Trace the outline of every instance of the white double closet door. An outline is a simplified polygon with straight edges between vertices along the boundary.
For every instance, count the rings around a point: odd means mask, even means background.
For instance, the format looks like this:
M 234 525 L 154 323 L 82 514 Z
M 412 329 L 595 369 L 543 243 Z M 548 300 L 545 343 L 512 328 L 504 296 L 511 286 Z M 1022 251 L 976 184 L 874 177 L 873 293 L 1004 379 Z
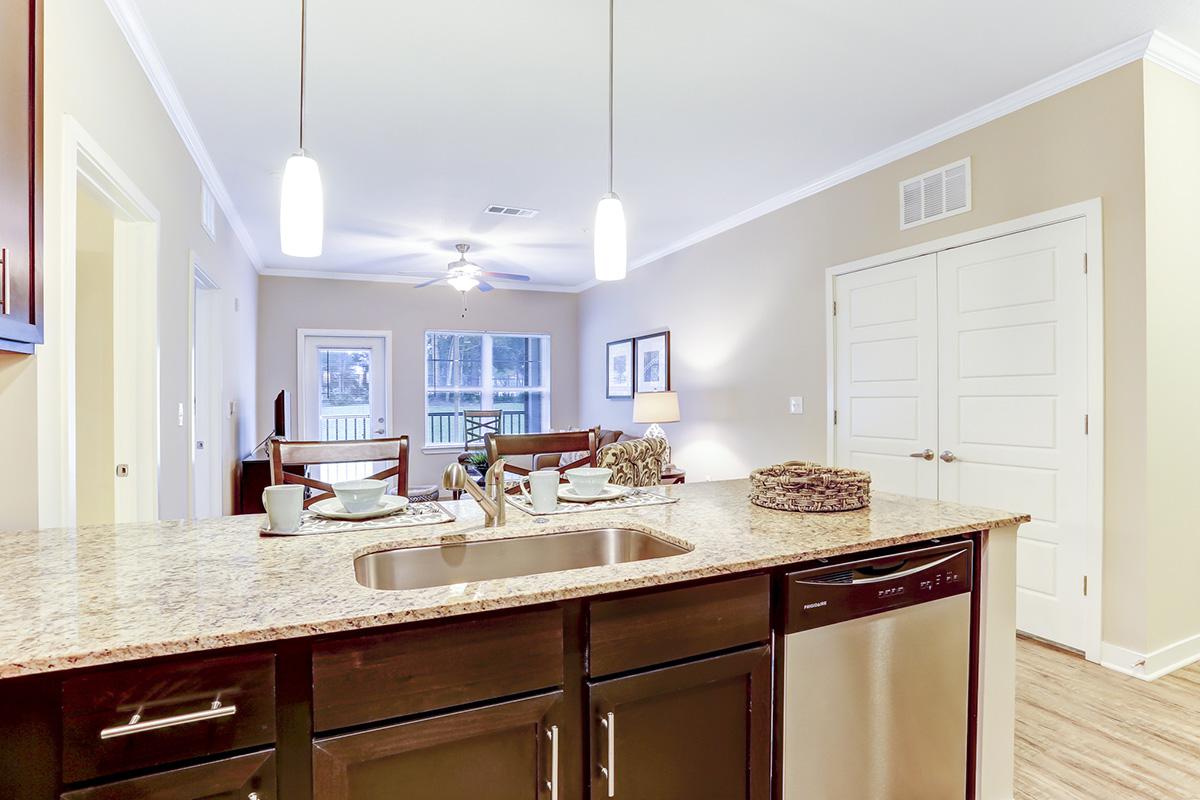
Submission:
M 835 277 L 836 463 L 871 471 L 876 490 L 1029 513 L 1034 519 L 1019 530 L 1017 621 L 1021 630 L 1083 651 L 1086 643 L 1085 578 L 1087 322 L 1084 221 L 1078 219 Z

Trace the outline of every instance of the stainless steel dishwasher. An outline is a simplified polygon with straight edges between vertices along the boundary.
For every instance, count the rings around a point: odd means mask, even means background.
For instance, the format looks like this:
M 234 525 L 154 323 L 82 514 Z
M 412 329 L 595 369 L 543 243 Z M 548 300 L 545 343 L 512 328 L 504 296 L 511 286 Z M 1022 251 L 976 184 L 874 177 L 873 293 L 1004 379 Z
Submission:
M 782 743 L 784 800 L 963 800 L 967 795 L 971 603 L 973 543 L 963 540 L 945 544 L 926 545 L 885 555 L 798 571 L 786 575 L 784 638 Z

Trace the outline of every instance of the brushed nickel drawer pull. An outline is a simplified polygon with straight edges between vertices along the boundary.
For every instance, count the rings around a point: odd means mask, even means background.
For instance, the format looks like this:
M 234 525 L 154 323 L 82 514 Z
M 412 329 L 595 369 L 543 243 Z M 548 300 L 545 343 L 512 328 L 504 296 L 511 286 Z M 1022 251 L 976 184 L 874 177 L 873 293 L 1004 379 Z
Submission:
M 142 720 L 140 710 L 133 715 L 128 723 L 110 727 L 101 730 L 99 737 L 103 740 L 125 736 L 147 731 L 155 730 L 202 721 L 233 716 L 237 711 L 236 705 L 223 705 L 220 700 L 214 700 L 208 709 L 156 719 Z
M 0 248 L 0 315 L 8 315 L 8 283 L 7 260 L 7 248 Z

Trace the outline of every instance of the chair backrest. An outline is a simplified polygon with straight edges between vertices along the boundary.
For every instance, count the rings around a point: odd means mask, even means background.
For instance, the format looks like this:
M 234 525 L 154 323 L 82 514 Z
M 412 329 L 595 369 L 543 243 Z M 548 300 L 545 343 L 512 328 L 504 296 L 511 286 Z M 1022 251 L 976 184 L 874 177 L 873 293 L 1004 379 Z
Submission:
M 612 469 L 613 473 L 610 482 L 624 486 L 637 487 L 658 486 L 661 482 L 661 475 L 667 447 L 666 440 L 658 438 L 642 438 L 608 444 L 599 450 L 596 466 Z
M 365 477 L 370 479 L 385 480 L 396 476 L 398 495 L 407 495 L 409 450 L 408 436 L 395 438 L 340 441 L 314 441 L 296 442 L 274 439 L 270 442 L 271 481 L 273 485 L 291 483 L 303 485 L 321 492 L 305 500 L 305 509 L 316 502 L 334 496 L 331 484 L 305 476 L 286 471 L 284 467 L 361 462 L 396 462 L 385 469 Z
M 584 454 L 570 463 L 554 467 L 560 474 L 571 468 L 589 466 L 595 466 L 598 448 L 598 429 L 594 428 L 589 430 L 564 432 L 528 434 L 498 435 L 491 434 L 486 437 L 486 448 L 489 463 L 495 463 L 496 459 L 523 455 L 534 456 L 547 453 L 567 453 L 578 452 Z M 525 476 L 531 470 L 506 462 L 504 471 Z
M 487 434 L 501 434 L 503 410 L 464 410 L 463 414 L 464 430 L 464 451 L 484 449 Z

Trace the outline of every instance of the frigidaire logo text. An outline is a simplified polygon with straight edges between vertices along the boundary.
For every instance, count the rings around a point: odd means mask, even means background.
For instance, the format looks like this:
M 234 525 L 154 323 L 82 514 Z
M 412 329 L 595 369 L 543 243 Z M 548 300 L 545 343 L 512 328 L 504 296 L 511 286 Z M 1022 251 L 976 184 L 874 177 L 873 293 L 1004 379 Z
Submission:
M 825 600 L 805 604 L 803 607 L 804 610 L 809 610 L 813 609 L 827 606 L 827 601 Z

